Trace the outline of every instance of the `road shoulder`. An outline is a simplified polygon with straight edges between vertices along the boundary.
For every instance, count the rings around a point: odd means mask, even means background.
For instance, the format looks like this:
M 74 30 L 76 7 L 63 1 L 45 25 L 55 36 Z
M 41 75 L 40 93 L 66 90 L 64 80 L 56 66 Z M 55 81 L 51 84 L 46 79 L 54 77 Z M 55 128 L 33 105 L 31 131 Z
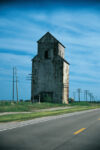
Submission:
M 50 116 L 39 118 L 31 119 L 31 120 L 16 122 L 18 121 L 12 122 L 0 123 L 0 131 L 3 131 L 12 129 L 21 127 L 33 124 L 33 125 L 36 124 L 43 122 L 49 121 L 52 120 L 59 119 L 64 117 L 68 117 L 76 115 L 78 115 L 91 112 L 95 111 L 100 110 L 100 108 L 96 108 L 98 109 L 93 109 L 89 110 L 81 111 L 71 113 L 65 114 L 54 116 Z

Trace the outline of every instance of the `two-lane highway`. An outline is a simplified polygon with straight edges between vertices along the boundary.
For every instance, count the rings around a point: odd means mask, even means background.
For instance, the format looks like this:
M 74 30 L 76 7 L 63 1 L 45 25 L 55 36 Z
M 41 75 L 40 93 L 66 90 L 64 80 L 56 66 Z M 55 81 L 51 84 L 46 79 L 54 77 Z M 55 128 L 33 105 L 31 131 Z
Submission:
M 100 109 L 96 110 L 93 110 L 88 112 L 82 113 L 73 114 L 73 115 L 68 117 L 64 117 L 47 121 L 29 125 L 18 128 L 2 131 L 0 133 L 0 150 L 100 150 Z

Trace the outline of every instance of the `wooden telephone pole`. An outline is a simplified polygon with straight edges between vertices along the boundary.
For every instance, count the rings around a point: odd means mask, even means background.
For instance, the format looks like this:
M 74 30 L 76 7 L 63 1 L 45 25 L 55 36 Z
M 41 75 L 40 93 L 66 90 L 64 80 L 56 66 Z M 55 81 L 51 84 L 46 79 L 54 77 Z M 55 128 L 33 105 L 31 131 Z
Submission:
M 12 100 L 14 103 L 14 80 L 15 68 L 13 66 L 13 89 Z
M 87 101 L 88 90 L 85 90 L 84 93 L 86 97 L 85 96 L 86 100 Z
M 16 75 L 16 90 L 17 100 L 17 104 L 18 102 L 18 86 L 17 73 L 17 69 L 15 67 L 15 69 L 16 73 L 15 71 Z
M 12 100 L 14 103 L 15 93 L 15 81 L 16 83 L 16 90 L 17 100 L 17 104 L 18 102 L 18 85 L 17 81 L 18 83 L 17 76 L 17 70 L 14 66 L 13 69 L 13 89 Z
M 75 91 L 73 92 L 73 96 L 74 102 L 76 98 L 75 97 L 75 93 L 76 95 Z
M 80 103 L 80 97 L 81 89 L 79 87 L 77 90 L 78 94 L 78 99 Z

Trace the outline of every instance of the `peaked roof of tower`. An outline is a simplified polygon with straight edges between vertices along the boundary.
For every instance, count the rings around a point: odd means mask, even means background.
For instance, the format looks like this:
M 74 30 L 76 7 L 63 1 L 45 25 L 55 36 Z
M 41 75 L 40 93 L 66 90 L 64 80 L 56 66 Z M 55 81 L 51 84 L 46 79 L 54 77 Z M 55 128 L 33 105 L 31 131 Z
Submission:
M 40 42 L 45 36 L 49 35 L 53 38 L 65 48 L 65 46 L 60 42 L 49 32 L 48 32 L 40 38 L 37 42 Z

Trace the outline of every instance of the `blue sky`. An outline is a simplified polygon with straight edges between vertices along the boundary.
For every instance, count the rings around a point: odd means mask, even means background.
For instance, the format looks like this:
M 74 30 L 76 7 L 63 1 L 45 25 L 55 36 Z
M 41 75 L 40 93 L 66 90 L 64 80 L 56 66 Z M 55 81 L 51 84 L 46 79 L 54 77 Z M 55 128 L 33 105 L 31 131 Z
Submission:
M 30 99 L 31 87 L 30 81 L 26 80 L 29 73 L 31 73 L 31 60 L 37 53 L 37 40 L 41 38 L 46 32 L 50 32 L 66 47 L 65 52 L 65 58 L 70 64 L 70 82 L 69 80 L 70 86 L 70 97 L 73 97 L 73 91 L 76 91 L 77 88 L 81 88 L 83 93 L 87 89 L 95 95 L 99 100 L 100 96 L 100 70 L 99 72 L 100 66 L 100 10 L 100 4 L 98 0 L 77 1 L 71 0 L 70 2 L 62 0 L 54 1 L 35 1 L 29 0 L 28 2 L 22 1 L 7 1 L 3 0 L 5 1 L 0 2 L 0 99 L 4 100 L 7 99 L 9 100 L 12 99 L 12 70 L 13 66 L 16 66 L 18 71 L 18 77 L 19 99 Z M 80 96 L 83 98 L 83 95 Z

